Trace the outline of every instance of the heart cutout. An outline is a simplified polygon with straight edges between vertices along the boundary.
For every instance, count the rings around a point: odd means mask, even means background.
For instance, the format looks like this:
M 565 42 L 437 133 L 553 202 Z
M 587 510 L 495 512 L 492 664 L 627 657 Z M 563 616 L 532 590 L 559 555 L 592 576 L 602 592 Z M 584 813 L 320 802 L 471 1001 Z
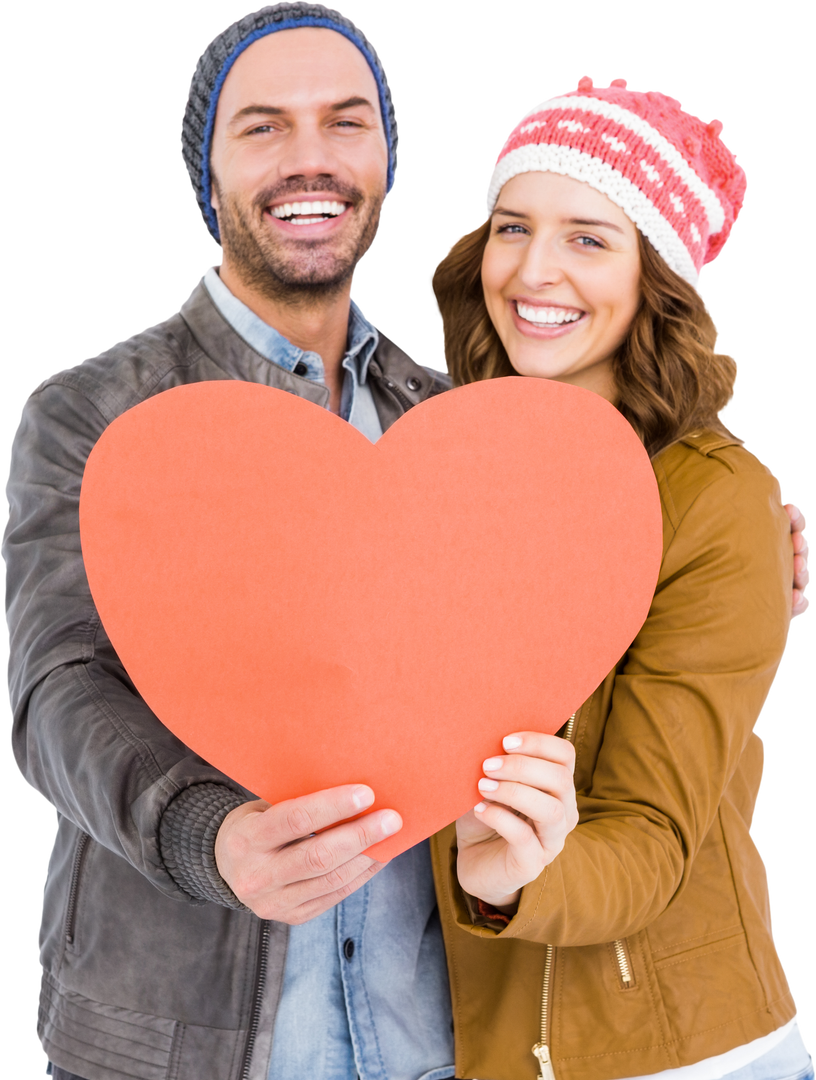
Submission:
M 193 750 L 270 803 L 348 782 L 368 783 L 376 793 L 376 806 L 397 808 L 405 822 L 402 832 L 370 849 L 381 859 L 392 858 L 473 807 L 483 758 L 501 751 L 501 737 L 516 729 L 556 732 L 622 656 L 647 616 L 663 551 L 661 513 L 654 473 L 634 430 L 610 404 L 589 391 L 541 379 L 505 378 L 458 388 L 411 409 L 373 445 L 350 425 L 314 404 L 279 390 L 240 381 L 200 383 L 167 390 L 121 415 L 105 430 L 88 459 L 80 502 L 81 539 L 88 580 L 105 629 L 135 685 L 162 722 Z

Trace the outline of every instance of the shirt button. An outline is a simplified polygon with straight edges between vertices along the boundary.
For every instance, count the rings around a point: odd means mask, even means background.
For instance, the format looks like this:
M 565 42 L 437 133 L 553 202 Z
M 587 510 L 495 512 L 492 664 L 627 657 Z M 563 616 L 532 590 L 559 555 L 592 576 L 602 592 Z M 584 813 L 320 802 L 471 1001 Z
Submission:
M 343 953 L 347 961 L 351 961 L 353 957 L 355 949 L 355 945 L 353 939 L 349 938 L 345 940 L 343 947 Z
M 412 391 L 416 391 L 420 389 L 421 385 L 421 381 L 415 377 L 410 377 L 406 383 L 407 388 Z
M 298 361 L 293 370 L 295 374 L 300 376 L 304 376 L 308 373 L 308 368 L 306 364 L 302 361 Z

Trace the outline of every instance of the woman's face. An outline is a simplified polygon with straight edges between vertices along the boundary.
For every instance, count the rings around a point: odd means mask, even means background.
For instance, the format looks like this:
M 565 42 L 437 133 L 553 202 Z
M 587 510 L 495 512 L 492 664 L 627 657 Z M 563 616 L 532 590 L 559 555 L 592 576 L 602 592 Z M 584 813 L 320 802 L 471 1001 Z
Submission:
M 619 207 L 587 184 L 558 174 L 532 171 L 512 178 L 503 188 L 491 220 L 491 230 L 482 261 L 482 280 L 487 310 L 515 370 L 521 375 L 552 379 L 592 389 L 614 403 L 616 394 L 610 359 L 625 337 L 639 305 L 640 259 L 636 227 Z

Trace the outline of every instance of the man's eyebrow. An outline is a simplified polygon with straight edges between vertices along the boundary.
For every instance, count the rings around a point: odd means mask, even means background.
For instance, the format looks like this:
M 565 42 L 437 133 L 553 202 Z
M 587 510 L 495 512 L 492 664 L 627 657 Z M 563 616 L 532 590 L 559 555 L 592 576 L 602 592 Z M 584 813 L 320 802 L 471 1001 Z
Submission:
M 285 110 L 281 108 L 273 106 L 257 104 L 251 104 L 244 107 L 234 114 L 230 121 L 232 123 L 247 116 L 257 114 L 275 116 L 284 114 Z
M 274 106 L 253 103 L 244 107 L 234 114 L 230 121 L 232 124 L 248 116 L 255 115 L 280 116 L 286 113 L 285 109 Z M 339 102 L 331 104 L 328 110 L 334 112 L 357 107 L 366 107 L 376 112 L 375 106 L 366 98 L 359 96 L 352 96 Z
M 622 234 L 625 232 L 621 227 L 609 221 L 601 219 L 578 218 L 562 219 L 562 224 L 579 226 L 584 227 L 604 227 L 612 229 Z M 529 219 L 529 215 L 522 212 L 498 206 L 492 211 L 496 215 L 525 219 Z
M 375 106 L 366 98 L 359 96 L 353 96 L 329 106 L 329 111 L 340 111 L 351 108 L 362 106 L 375 110 Z

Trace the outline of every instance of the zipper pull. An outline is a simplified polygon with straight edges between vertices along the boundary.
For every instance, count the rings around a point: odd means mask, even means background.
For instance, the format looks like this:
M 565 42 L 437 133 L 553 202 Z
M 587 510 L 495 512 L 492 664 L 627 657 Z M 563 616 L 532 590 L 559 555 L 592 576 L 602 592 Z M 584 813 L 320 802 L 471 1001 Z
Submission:
M 539 1076 L 536 1080 L 555 1080 L 555 1075 L 548 1046 L 542 1043 L 536 1043 L 532 1049 L 532 1051 L 539 1061 L 540 1071 Z

